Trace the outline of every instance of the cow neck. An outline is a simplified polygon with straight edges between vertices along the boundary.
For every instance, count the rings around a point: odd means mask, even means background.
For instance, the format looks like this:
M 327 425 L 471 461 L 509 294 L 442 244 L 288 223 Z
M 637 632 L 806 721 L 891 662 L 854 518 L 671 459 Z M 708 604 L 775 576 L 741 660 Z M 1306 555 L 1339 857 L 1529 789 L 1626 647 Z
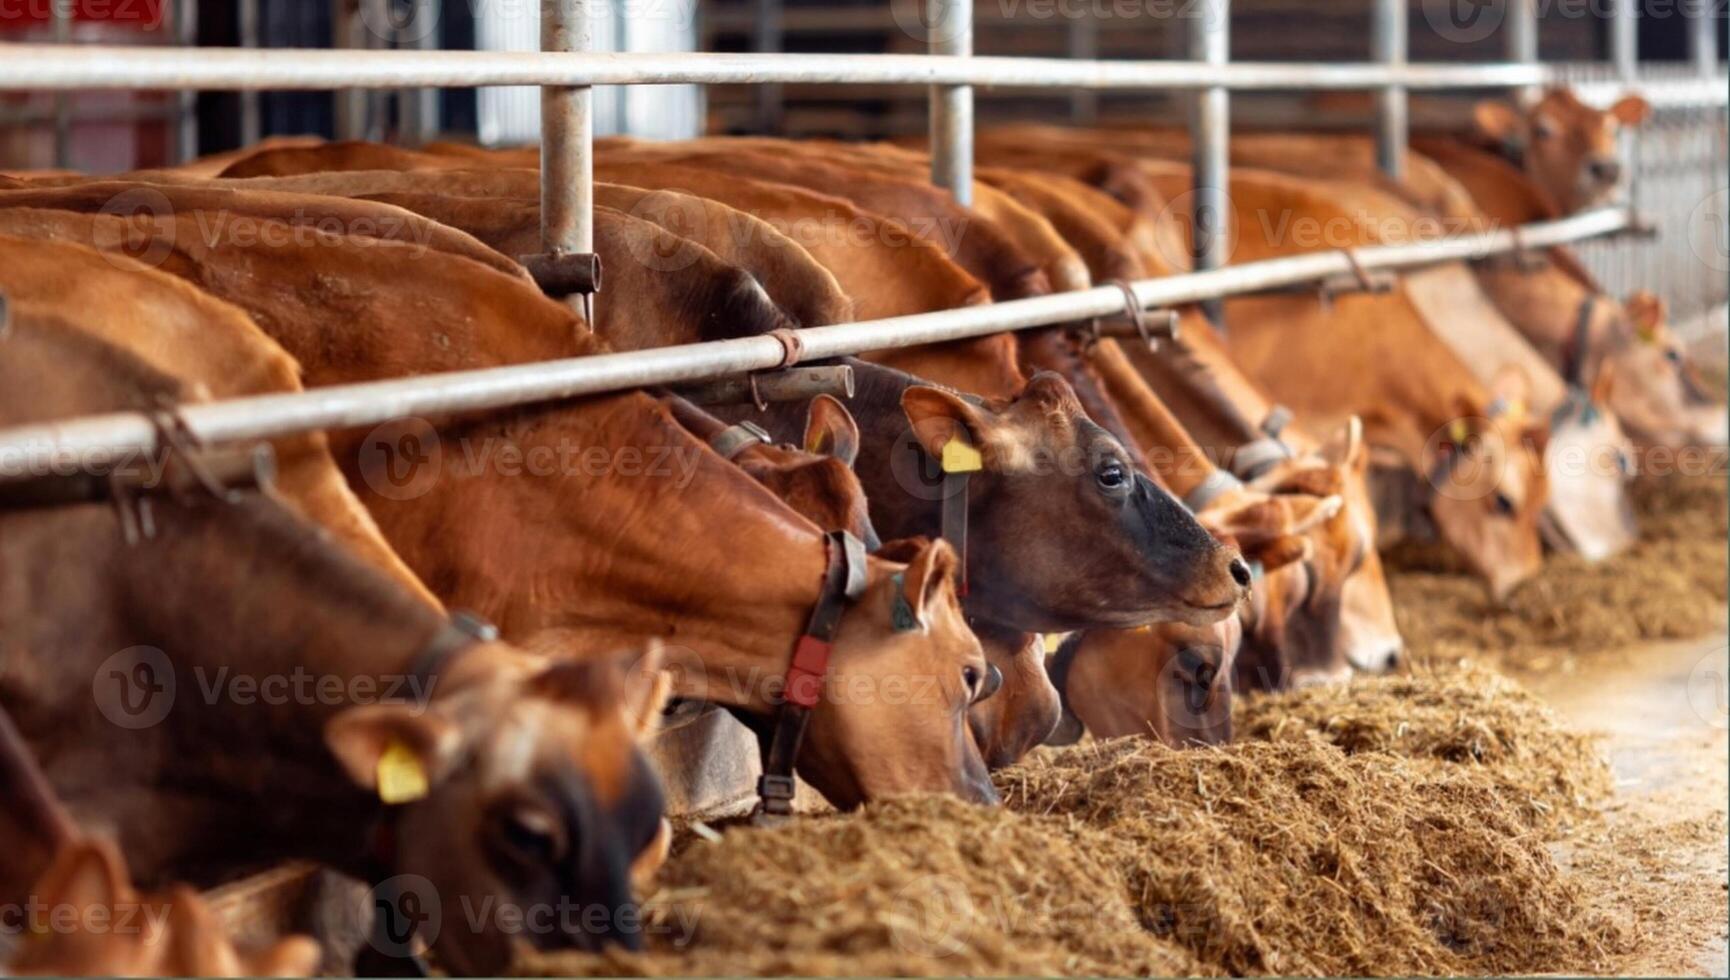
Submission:
M 1154 473 L 1170 491 L 1197 509 L 1237 482 L 1215 464 L 1171 411 L 1148 386 L 1116 342 L 1107 340 L 1100 343 L 1095 352 L 1094 361 L 1137 441 L 1141 443 Z
M 675 695 L 759 708 L 750 678 L 782 673 L 816 598 L 825 565 L 825 543 L 820 531 L 737 467 L 720 458 L 647 395 L 629 394 L 557 406 L 534 406 L 447 427 L 441 432 L 445 463 L 440 480 L 422 498 L 376 511 L 386 535 L 447 604 L 475 611 L 498 625 L 506 637 L 527 636 L 549 627 L 567 630 L 586 646 L 605 650 L 663 642 L 670 663 L 678 664 Z M 494 465 L 470 465 L 468 459 L 497 458 L 508 449 L 525 459 L 561 460 L 545 473 L 509 475 Z
M 165 720 L 121 744 L 108 739 L 116 771 L 134 776 L 67 798 L 73 808 L 111 814 L 101 795 L 112 790 L 133 801 L 139 787 L 150 787 L 152 810 L 129 809 L 121 840 L 144 878 L 184 870 L 186 878 L 221 873 L 244 860 L 306 858 L 346 866 L 367 847 L 366 830 L 382 806 L 339 771 L 323 743 L 324 722 L 348 707 L 391 695 L 412 696 L 405 674 L 447 624 L 443 614 L 313 531 L 302 521 L 268 497 L 250 494 L 237 504 L 196 496 L 184 502 L 153 498 L 154 538 L 129 546 L 123 543 L 114 512 L 106 503 L 58 508 L 36 528 L 63 560 L 67 547 L 103 556 L 105 598 L 80 605 L 78 616 L 106 606 L 114 615 L 95 630 L 86 624 L 91 659 L 139 645 L 163 651 L 173 666 L 175 701 Z M 494 646 L 486 654 L 464 658 L 462 678 L 444 677 L 420 692 L 436 700 L 521 656 Z M 285 685 L 278 696 L 264 697 L 267 678 Z M 37 625 L 45 635 L 68 627 L 45 620 Z M 164 583 L 163 568 L 176 569 L 174 580 Z M 49 739 L 73 735 L 49 730 Z

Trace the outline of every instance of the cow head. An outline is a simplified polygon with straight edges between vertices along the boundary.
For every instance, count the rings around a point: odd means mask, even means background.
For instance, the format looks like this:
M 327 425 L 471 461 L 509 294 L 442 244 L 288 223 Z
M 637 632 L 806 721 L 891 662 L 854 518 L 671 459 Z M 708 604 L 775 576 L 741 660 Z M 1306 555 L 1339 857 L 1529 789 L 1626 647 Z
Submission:
M 1692 446 L 1724 446 L 1730 439 L 1724 405 L 1708 392 L 1668 323 L 1666 303 L 1647 290 L 1637 290 L 1623 304 L 1626 326 L 1625 336 L 1604 359 L 1604 367 L 1613 367 L 1615 377 L 1608 389 L 1608 404 L 1631 435 L 1644 444 L 1677 449 Z
M 1544 459 L 1551 497 L 1541 525 L 1546 539 L 1558 550 L 1576 552 L 1589 561 L 1598 561 L 1632 544 L 1638 534 L 1628 488 L 1634 475 L 1634 451 L 1616 416 L 1607 410 L 1615 374 L 1611 361 L 1601 364 L 1591 391 L 1570 390 L 1567 399 L 1552 413 Z
M 1304 494 L 1270 495 L 1248 489 L 1227 493 L 1200 514 L 1202 523 L 1218 536 L 1237 545 L 1256 573 L 1248 605 L 1240 611 L 1242 649 L 1236 661 L 1240 689 L 1274 689 L 1286 686 L 1294 667 L 1294 658 L 1303 660 L 1306 670 L 1319 669 L 1308 662 L 1318 659 L 1308 644 L 1293 645 L 1304 638 L 1293 623 L 1314 587 L 1311 564 L 1316 550 L 1308 532 L 1335 516 L 1343 504 L 1338 494 L 1321 497 Z M 1331 641 L 1331 629 L 1323 641 Z
M 1052 670 L 1062 692 L 1066 715 L 1053 738 L 1053 744 L 1066 744 L 1078 739 L 1083 729 L 1098 738 L 1134 735 L 1157 738 L 1170 745 L 1221 744 L 1230 741 L 1234 662 L 1243 634 L 1239 619 L 1235 616 L 1207 626 L 1165 622 L 1133 630 L 1090 630 L 1069 636 L 1053 659 Z
M 1617 138 L 1622 126 L 1636 126 L 1647 120 L 1652 108 L 1642 97 L 1628 95 L 1603 112 L 1586 105 L 1568 89 L 1552 89 L 1530 107 L 1522 109 L 1500 100 L 1481 101 L 1474 109 L 1475 124 L 1483 134 L 1502 147 L 1546 191 L 1561 210 L 1570 213 L 1607 202 L 1619 191 L 1623 177 Z
M 837 807 L 849 809 L 872 799 L 914 792 L 953 792 L 965 799 L 989 804 L 998 801 L 983 760 L 968 728 L 970 708 L 993 695 L 997 686 L 981 644 L 964 620 L 955 586 L 956 557 L 945 541 L 889 542 L 880 555 L 908 556 L 906 563 L 877 562 L 866 592 L 843 618 L 830 660 L 822 699 L 812 712 L 797 766 L 799 774 Z
M 1522 370 L 1509 368 L 1499 371 L 1491 387 L 1492 400 L 1486 405 L 1460 404 L 1460 417 L 1429 439 L 1430 458 L 1425 461 L 1430 515 L 1440 537 L 1457 551 L 1474 573 L 1485 581 L 1493 601 L 1502 602 L 1518 584 L 1535 574 L 1543 560 L 1538 521 L 1548 503 L 1548 481 L 1543 461 L 1549 435 L 1546 421 L 1533 419 L 1525 409 L 1530 385 Z
M 160 893 L 141 895 L 133 887 L 118 849 L 106 839 L 76 839 L 63 845 L 32 892 L 32 900 L 54 912 L 53 925 L 28 937 L 5 968 L 13 975 L 94 976 L 313 976 L 319 965 L 319 947 L 307 937 L 289 937 L 252 953 L 235 949 L 217 913 L 191 888 L 177 884 Z M 62 909 L 77 910 L 77 916 L 63 920 Z
M 561 659 L 464 683 L 461 660 L 451 666 L 426 704 L 385 703 L 348 708 L 330 720 L 325 731 L 326 743 L 352 779 L 390 804 L 385 835 L 391 843 L 381 856 L 387 876 L 415 875 L 430 884 L 436 904 L 419 895 L 422 909 L 439 909 L 435 952 L 454 974 L 492 974 L 508 966 L 516 940 L 524 937 L 539 947 L 597 949 L 610 942 L 640 948 L 632 901 L 633 861 L 659 859 L 665 833 L 662 792 L 638 745 L 664 702 L 667 686 L 657 650 L 630 659 Z M 484 906 L 496 912 L 477 925 L 464 910 Z M 559 640 L 551 634 L 534 638 L 545 649 Z M 484 645 L 465 654 L 463 659 L 489 656 Z M 573 917 L 558 912 L 573 906 L 592 913 Z
M 1046 739 L 1058 723 L 1061 712 L 1060 698 L 1046 671 L 1046 647 L 1042 634 L 1029 634 L 976 622 L 974 626 L 991 667 L 1001 679 L 999 690 L 975 703 L 969 711 L 969 724 L 987 767 L 994 770 L 1014 763 Z
M 1317 455 L 1285 460 L 1257 478 L 1251 486 L 1275 494 L 1305 494 L 1317 498 L 1338 497 L 1343 503 L 1336 513 L 1311 525 L 1305 534 L 1313 549 L 1303 561 L 1303 595 L 1287 620 L 1284 643 L 1292 681 L 1300 683 L 1337 675 L 1348 669 L 1377 673 L 1394 667 L 1402 646 L 1376 548 L 1377 527 L 1367 482 L 1368 456 L 1361 420 L 1354 416 L 1321 447 Z M 1251 660 L 1247 650 L 1239 664 Z M 1358 593 L 1355 603 L 1347 600 L 1353 593 Z
M 802 444 L 798 451 L 766 446 L 745 453 L 738 459 L 742 467 L 787 504 L 825 530 L 848 530 L 873 550 L 881 543 L 870 519 L 866 496 L 853 467 L 859 453 L 860 435 L 853 417 L 841 403 L 828 395 L 820 395 L 810 401 Z
M 1086 416 L 1069 385 L 1054 373 L 1040 372 L 1015 400 L 978 403 L 942 389 L 920 386 L 908 388 L 900 399 L 915 444 L 909 479 L 942 458 L 952 442 L 977 450 L 983 468 L 969 477 L 967 560 L 969 613 L 1026 632 L 1044 632 L 1089 627 L 1131 627 L 1162 619 L 1205 625 L 1229 616 L 1249 585 L 1249 569 L 1235 551 L 1212 538 L 1178 500 L 1136 470 L 1121 443 Z

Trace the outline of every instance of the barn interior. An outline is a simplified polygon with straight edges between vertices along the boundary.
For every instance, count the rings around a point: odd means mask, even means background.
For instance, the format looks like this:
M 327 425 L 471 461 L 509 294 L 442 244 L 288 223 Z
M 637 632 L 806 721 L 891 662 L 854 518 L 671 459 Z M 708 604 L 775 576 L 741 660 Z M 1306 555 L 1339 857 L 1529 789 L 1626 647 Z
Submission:
M 1605 0 L 0 0 L 0 827 L 19 844 L 0 860 L 0 975 L 685 976 L 1730 975 L 1730 21 L 1721 2 Z

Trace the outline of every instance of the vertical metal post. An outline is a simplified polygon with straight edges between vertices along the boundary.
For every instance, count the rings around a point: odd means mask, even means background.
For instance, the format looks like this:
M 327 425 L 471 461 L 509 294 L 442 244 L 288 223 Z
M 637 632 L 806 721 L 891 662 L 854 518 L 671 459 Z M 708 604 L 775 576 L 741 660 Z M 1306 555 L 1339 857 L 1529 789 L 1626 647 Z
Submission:
M 239 45 L 249 51 L 261 48 L 260 0 L 238 0 L 237 18 Z M 256 144 L 262 135 L 261 94 L 253 89 L 240 93 L 241 105 L 240 131 L 242 145 L 249 146 Z
M 1506 54 L 1509 61 L 1520 63 L 1535 63 L 1538 59 L 1538 22 L 1536 0 L 1508 0 L 1506 34 Z M 1516 95 L 1523 102 L 1534 101 L 1538 95 L 1536 87 L 1526 86 L 1517 90 Z
M 1715 9 L 1718 0 L 1695 0 L 1689 26 L 1689 47 L 1690 57 L 1702 77 L 1710 78 L 1716 75 L 1719 56 L 1717 44 Z
M 1619 80 L 1625 83 L 1633 83 L 1637 73 L 1639 0 L 1612 0 L 1610 30 L 1610 48 L 1611 60 Z
M 784 48 L 783 0 L 756 0 L 756 22 L 753 35 L 753 49 L 759 53 L 781 53 Z M 784 108 L 784 91 L 780 84 L 764 84 L 756 87 L 757 131 L 764 134 L 777 134 L 781 132 Z
M 175 93 L 176 106 L 174 144 L 174 160 L 178 163 L 187 163 L 199 155 L 197 107 L 197 91 L 187 90 Z M 172 9 L 175 40 L 180 47 L 189 49 L 197 46 L 197 0 L 176 0 Z
M 970 206 L 972 197 L 974 146 L 974 94 L 970 85 L 938 85 L 930 88 L 929 99 L 930 138 L 933 182 L 948 189 L 961 204 Z M 930 53 L 938 55 L 971 56 L 973 52 L 973 0 L 927 0 Z
M 368 100 L 368 91 L 358 88 L 346 88 L 334 93 L 335 132 L 338 139 L 351 140 L 363 138 L 365 134 Z M 360 4 L 365 0 L 332 0 L 333 47 L 340 49 L 363 49 L 369 47 L 366 41 L 366 29 L 360 13 Z
M 1200 90 L 1194 98 L 1191 126 L 1193 151 L 1192 206 L 1194 267 L 1199 271 L 1223 267 L 1228 256 L 1225 222 L 1228 214 L 1230 114 L 1230 91 L 1223 87 L 1212 87 Z M 1229 62 L 1229 0 L 1199 0 L 1189 6 L 1188 39 L 1191 59 L 1213 65 L 1223 65 Z M 1216 300 L 1202 304 L 1205 312 L 1217 325 L 1223 326 L 1222 305 Z
M 54 164 L 56 168 L 67 169 L 71 166 L 72 144 L 71 95 L 58 91 L 53 97 L 54 115 Z M 60 44 L 71 44 L 73 39 L 73 10 L 74 0 L 51 0 L 50 6 L 54 42 Z
M 590 87 L 545 86 L 542 90 L 541 218 L 542 243 L 548 254 L 593 253 L 593 140 L 592 91 Z M 593 49 L 594 11 L 590 5 L 600 0 L 542 0 L 541 48 L 546 51 L 583 52 Z
M 1068 29 L 1068 57 L 1074 61 L 1088 61 L 1097 60 L 1099 56 L 1099 20 L 1097 16 L 1080 16 L 1070 18 Z M 1091 89 L 1078 89 L 1071 93 L 1071 122 L 1080 125 L 1091 125 L 1097 122 L 1099 111 L 1099 91 Z
M 420 147 L 435 137 L 441 125 L 439 116 L 440 91 L 432 88 L 410 88 L 399 93 L 398 113 L 404 142 Z M 425 51 L 439 50 L 440 44 L 439 24 L 442 12 L 441 0 L 410 0 L 407 20 L 396 25 L 396 42 L 399 47 Z
M 1408 102 L 1406 88 L 1390 85 L 1378 93 L 1377 157 L 1379 166 L 1390 178 L 1401 179 L 1405 174 L 1405 160 L 1408 137 Z M 1379 62 L 1391 65 L 1404 65 L 1407 60 L 1408 36 L 1408 10 L 1406 0 L 1376 0 L 1374 16 L 1373 47 L 1372 57 Z

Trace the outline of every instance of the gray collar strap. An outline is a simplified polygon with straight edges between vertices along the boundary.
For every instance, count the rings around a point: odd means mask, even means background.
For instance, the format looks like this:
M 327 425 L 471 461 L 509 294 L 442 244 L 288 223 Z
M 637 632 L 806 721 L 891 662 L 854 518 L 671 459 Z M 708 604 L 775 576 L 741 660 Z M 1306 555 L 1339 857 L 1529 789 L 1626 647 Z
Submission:
M 1231 471 L 1242 480 L 1249 481 L 1256 479 L 1278 464 L 1292 458 L 1292 453 L 1289 447 L 1277 438 L 1266 437 L 1242 446 L 1232 456 Z
M 719 433 L 709 441 L 710 447 L 724 458 L 731 461 L 747 448 L 757 444 L 769 445 L 774 441 L 769 433 L 755 422 L 745 421 L 732 426 Z
M 1220 496 L 1226 492 L 1242 488 L 1243 484 L 1238 478 L 1223 469 L 1215 469 L 1205 480 L 1184 497 L 1183 503 L 1193 512 L 1198 513 Z

